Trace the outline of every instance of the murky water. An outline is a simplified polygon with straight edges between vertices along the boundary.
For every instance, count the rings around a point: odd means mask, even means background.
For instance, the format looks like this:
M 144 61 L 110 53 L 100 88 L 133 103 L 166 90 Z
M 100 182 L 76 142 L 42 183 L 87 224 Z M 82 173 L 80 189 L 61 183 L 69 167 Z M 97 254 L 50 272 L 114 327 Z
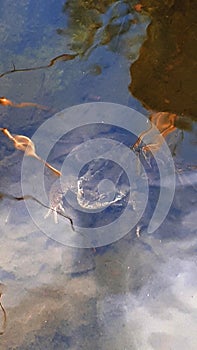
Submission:
M 0 330 L 5 331 L 0 337 L 0 349 L 55 349 L 90 350 L 94 349 L 115 350 L 197 349 L 196 323 L 197 312 L 196 217 L 196 192 L 197 186 L 196 163 L 196 132 L 194 94 L 191 71 L 186 69 L 184 57 L 189 53 L 191 70 L 196 58 L 191 53 L 191 42 L 195 37 L 190 7 L 176 1 L 162 1 L 160 7 L 152 1 L 142 1 L 142 9 L 133 1 L 103 1 L 98 3 L 81 1 L 38 1 L 24 0 L 17 4 L 11 0 L 1 2 L 0 46 L 1 50 L 0 73 L 15 71 L 0 77 L 1 94 L 15 104 L 26 102 L 48 107 L 46 109 L 29 106 L 0 105 L 0 127 L 6 127 L 14 134 L 20 134 L 31 137 L 40 126 L 57 112 L 68 107 L 89 102 L 113 102 L 133 108 L 145 115 L 162 112 L 175 114 L 172 133 L 170 119 L 164 122 L 163 114 L 157 115 L 156 124 L 161 133 L 167 131 L 167 142 L 172 152 L 176 171 L 176 193 L 169 213 L 159 228 L 153 233 L 148 233 L 147 228 L 159 195 L 159 183 L 158 172 L 152 159 L 142 154 L 144 169 L 148 176 L 149 192 L 149 201 L 138 224 L 126 235 L 112 244 L 94 249 L 81 249 L 55 242 L 59 224 L 55 224 L 52 215 L 44 219 L 48 209 L 34 202 L 35 213 L 43 226 L 53 227 L 53 239 L 41 231 L 29 215 L 25 202 L 1 197 L 0 208 L 1 215 L 0 276 L 0 301 L 6 312 L 6 325 L 4 312 L 0 308 Z M 132 215 L 137 216 L 144 206 L 143 178 L 136 162 L 136 175 L 132 190 L 132 202 L 128 197 L 129 184 L 126 176 L 118 166 L 111 161 L 101 159 L 88 162 L 81 170 L 78 184 L 73 181 L 72 170 L 68 175 L 62 196 L 62 206 L 77 226 L 82 222 L 85 229 L 119 216 L 128 204 Z M 96 127 L 81 127 L 62 137 L 50 153 L 47 160 L 59 170 L 72 148 L 81 162 L 89 156 L 90 145 L 81 153 L 75 148 L 86 140 L 105 137 L 111 140 L 118 140 L 128 148 L 135 144 L 137 138 L 120 128 L 99 125 Z M 23 161 L 23 153 L 14 149 L 12 143 L 2 134 L 0 138 L 0 191 L 18 197 L 22 195 L 21 182 L 21 165 Z M 156 29 L 155 27 L 162 10 L 176 28 L 174 38 L 169 29 L 166 36 L 170 42 L 170 48 L 166 46 L 162 20 Z M 110 203 L 110 208 L 91 219 L 84 211 L 81 215 L 69 204 L 74 204 L 85 210 L 105 209 Z M 36 159 L 28 159 L 33 169 L 29 175 L 29 183 L 39 183 L 38 173 L 39 165 Z M 47 169 L 45 175 L 46 191 L 49 197 L 57 178 Z M 78 235 L 71 230 L 69 219 L 57 217 L 65 226 L 65 235 Z M 50 66 L 51 60 L 66 53 L 78 55 L 70 61 L 57 60 Z M 176 34 L 185 26 L 184 36 L 189 32 L 187 44 L 182 45 Z M 169 69 L 175 82 L 185 79 L 184 90 L 172 84 Z M 28 67 L 49 66 L 44 69 L 24 71 Z M 50 198 L 38 198 L 48 206 Z M 124 159 L 124 154 L 117 148 L 117 156 Z M 34 188 L 31 195 L 39 194 L 38 188 Z M 157 69 L 150 74 L 149 69 L 155 65 Z M 103 143 L 104 152 L 110 145 Z M 187 24 L 180 26 L 183 17 Z M 167 187 L 171 180 L 170 176 L 165 183 Z M 176 46 L 176 51 L 168 51 Z M 116 188 L 115 195 L 112 181 Z

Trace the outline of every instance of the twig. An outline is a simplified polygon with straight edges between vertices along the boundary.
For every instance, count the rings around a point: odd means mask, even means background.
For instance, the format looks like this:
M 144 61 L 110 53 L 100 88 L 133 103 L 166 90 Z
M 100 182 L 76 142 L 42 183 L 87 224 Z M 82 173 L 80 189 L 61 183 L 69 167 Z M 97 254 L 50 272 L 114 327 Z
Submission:
M 78 54 L 62 54 L 52 59 L 48 65 L 38 66 L 39 67 L 24 68 L 16 69 L 16 68 L 13 62 L 13 69 L 5 72 L 1 74 L 0 73 L 0 78 L 1 78 L 7 75 L 17 72 L 26 72 L 38 70 L 48 68 L 52 66 L 58 61 L 66 61 L 71 60 L 78 56 Z
M 4 198 L 7 198 L 11 200 L 21 201 L 26 200 L 32 200 L 36 202 L 45 208 L 49 209 L 55 212 L 57 211 L 55 209 L 51 207 L 46 205 L 36 198 L 34 196 L 30 195 L 25 195 L 20 197 L 16 197 L 10 194 L 5 193 L 1 192 L 0 193 L 0 200 Z M 71 218 L 65 214 L 61 212 L 57 212 L 59 215 L 69 220 L 71 225 L 72 230 L 75 231 L 74 226 L 74 224 L 72 218 Z
M 49 110 L 49 108 L 45 106 L 35 103 L 31 102 L 27 102 L 15 103 L 3 96 L 1 97 L 0 98 L 0 104 L 4 106 L 10 106 L 16 108 L 34 107 L 35 107 L 42 110 Z
M 3 323 L 2 328 L 0 332 L 0 335 L 3 335 L 5 331 L 7 323 L 7 317 L 6 312 L 1 302 L 0 303 L 0 307 L 3 313 Z M 1 295 L 0 293 L 0 297 L 1 299 Z

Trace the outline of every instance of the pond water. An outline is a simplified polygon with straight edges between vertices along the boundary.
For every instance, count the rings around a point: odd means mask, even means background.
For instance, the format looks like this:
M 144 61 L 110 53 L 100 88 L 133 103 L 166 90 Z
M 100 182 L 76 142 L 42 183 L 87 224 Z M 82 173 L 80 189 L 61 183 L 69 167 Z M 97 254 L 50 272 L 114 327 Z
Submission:
M 12 134 L 28 136 L 34 141 L 37 154 L 62 173 L 63 182 L 40 162 L 13 148 L 13 144 L 2 132 L 0 139 L 0 211 L 1 215 L 0 280 L 0 349 L 68 349 L 139 350 L 186 349 L 197 350 L 196 324 L 197 314 L 197 258 L 196 201 L 197 179 L 195 73 L 195 5 L 192 1 L 144 0 L 139 3 L 135 1 L 103 1 L 99 2 L 78 0 L 43 1 L 21 0 L 18 4 L 12 0 L 0 1 L 1 8 L 0 19 L 0 95 L 6 99 L 0 98 L 0 128 L 7 128 Z M 169 212 L 154 231 L 149 230 L 149 224 L 162 192 L 165 204 L 171 188 L 173 197 Z M 151 136 L 147 118 L 151 119 L 169 146 L 169 155 L 166 146 Z M 123 109 L 125 118 L 131 114 L 131 126 L 126 127 L 120 113 Z M 173 164 L 161 185 L 162 175 L 159 169 L 168 169 L 171 159 Z M 30 195 L 39 200 L 15 200 L 24 195 Z M 107 226 L 123 216 L 127 208 L 127 217 L 113 226 Z M 47 215 L 49 207 L 59 209 L 61 215 L 54 215 L 54 209 Z M 117 116 L 115 125 L 109 122 L 112 112 Z M 148 148 L 143 146 L 144 137 L 149 139 Z M 134 134 L 136 124 L 141 132 Z

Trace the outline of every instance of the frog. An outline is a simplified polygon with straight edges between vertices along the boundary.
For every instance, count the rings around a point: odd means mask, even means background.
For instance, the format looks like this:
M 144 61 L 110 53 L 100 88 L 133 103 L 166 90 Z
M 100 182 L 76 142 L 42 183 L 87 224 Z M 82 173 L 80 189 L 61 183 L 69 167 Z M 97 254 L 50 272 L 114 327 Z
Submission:
M 63 197 L 66 193 L 68 189 L 68 186 L 64 178 L 64 181 L 60 181 L 60 179 L 58 179 L 52 184 L 50 188 L 48 197 L 49 199 L 49 209 L 45 216 L 44 215 L 44 219 L 47 219 L 52 213 L 55 224 L 59 223 L 58 222 L 58 215 L 60 215 L 64 217 L 70 221 L 71 227 L 73 231 L 75 231 L 73 221 L 71 217 L 67 215 L 66 216 L 65 210 L 63 206 Z

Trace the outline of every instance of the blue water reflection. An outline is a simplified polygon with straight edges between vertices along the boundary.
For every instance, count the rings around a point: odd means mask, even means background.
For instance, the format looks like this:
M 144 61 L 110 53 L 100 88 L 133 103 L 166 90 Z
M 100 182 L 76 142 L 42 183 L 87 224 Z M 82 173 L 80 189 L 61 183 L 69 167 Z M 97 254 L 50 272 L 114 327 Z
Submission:
M 147 234 L 147 227 L 159 195 L 158 172 L 155 164 L 144 161 L 149 180 L 150 200 L 138 226 L 116 243 L 95 249 L 80 249 L 64 246 L 49 238 L 40 231 L 31 219 L 24 203 L 2 199 L 0 203 L 1 222 L 0 269 L 0 282 L 5 285 L 1 300 L 7 312 L 7 324 L 5 332 L 0 339 L 0 349 L 68 349 L 141 350 L 164 349 L 197 350 L 196 321 L 197 290 L 196 243 L 196 192 L 197 186 L 196 163 L 196 123 L 193 127 L 190 131 L 181 131 L 169 140 L 170 147 L 176 145 L 174 160 L 176 168 L 176 192 L 169 214 L 158 230 L 152 234 Z M 128 85 L 130 81 L 129 68 L 138 56 L 140 47 L 146 36 L 146 28 L 150 20 L 147 15 L 131 12 L 133 1 L 101 2 L 101 9 L 96 9 L 96 15 L 103 20 L 103 37 L 97 31 L 98 46 L 96 41 L 91 42 L 90 52 L 83 56 L 88 40 L 87 31 L 76 32 L 78 37 L 71 38 L 74 31 L 64 33 L 72 21 L 68 12 L 63 12 L 67 4 L 63 1 L 38 1 L 24 0 L 19 3 L 11 1 L 0 1 L 1 8 L 0 43 L 1 53 L 0 68 L 2 72 L 12 69 L 13 62 L 17 68 L 40 66 L 61 54 L 81 48 L 79 44 L 82 36 L 86 34 L 79 57 L 69 62 L 59 62 L 49 69 L 8 75 L 0 80 L 1 95 L 17 102 L 29 101 L 48 106 L 50 111 L 44 111 L 33 108 L 16 108 L 0 106 L 0 127 L 6 127 L 14 133 L 31 136 L 43 122 L 64 108 L 86 102 L 114 102 L 131 107 L 146 115 L 149 114 L 137 99 L 130 95 Z M 2 136 L 0 140 L 0 191 L 17 196 L 21 196 L 21 166 L 24 154 L 14 150 L 10 142 Z M 50 152 L 49 161 L 55 165 L 61 164 L 66 154 L 75 145 L 83 141 L 85 136 L 82 129 L 75 136 L 71 133 Z M 101 132 L 117 138 L 129 146 L 136 142 L 132 135 L 112 127 Z M 128 179 L 118 177 L 119 170 L 111 163 L 107 166 L 112 169 L 110 180 L 120 180 L 119 189 Z M 54 178 L 46 171 L 46 188 L 50 188 Z M 36 178 L 36 161 L 32 160 L 33 167 L 32 176 Z M 106 212 L 108 221 L 113 213 L 113 207 Z M 80 171 L 82 176 L 87 173 L 88 165 Z M 81 2 L 73 1 L 73 7 L 81 6 Z M 116 31 L 110 38 L 109 27 Z M 95 171 L 97 165 L 103 166 L 102 160 L 100 164 L 92 164 Z M 0 312 L 0 328 L 4 317 Z M 95 187 L 95 176 L 90 186 Z M 107 26 L 112 18 L 113 27 Z M 116 207 L 118 216 L 120 208 Z M 86 225 L 92 224 L 87 220 Z

